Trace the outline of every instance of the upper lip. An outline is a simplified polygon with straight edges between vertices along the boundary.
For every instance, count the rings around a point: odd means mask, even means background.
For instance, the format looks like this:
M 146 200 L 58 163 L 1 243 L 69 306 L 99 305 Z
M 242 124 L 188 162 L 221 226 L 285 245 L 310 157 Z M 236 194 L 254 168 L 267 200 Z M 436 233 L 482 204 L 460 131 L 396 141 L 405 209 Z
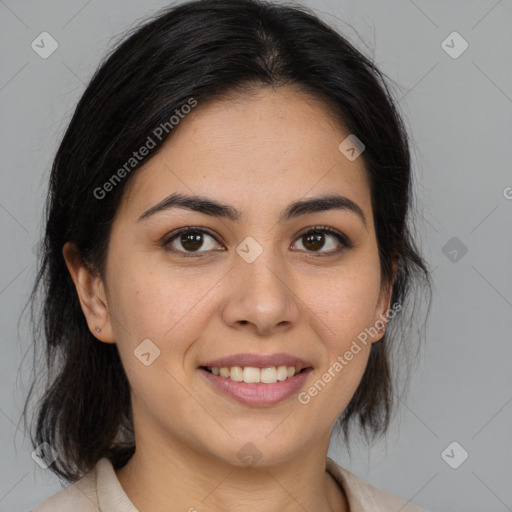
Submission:
M 268 354 L 269 355 L 244 353 L 246 354 L 238 354 L 208 361 L 207 361 L 199 366 L 212 368 L 219 367 L 232 367 L 236 366 L 262 368 L 285 365 L 286 366 L 293 366 L 299 371 L 305 368 L 311 367 L 310 363 L 296 356 L 284 353 Z

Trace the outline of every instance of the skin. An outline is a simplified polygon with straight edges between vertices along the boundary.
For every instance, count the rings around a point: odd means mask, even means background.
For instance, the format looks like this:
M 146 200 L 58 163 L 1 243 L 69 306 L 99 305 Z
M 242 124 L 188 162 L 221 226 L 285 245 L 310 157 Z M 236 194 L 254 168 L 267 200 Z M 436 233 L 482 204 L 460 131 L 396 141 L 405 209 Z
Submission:
M 132 402 L 137 450 L 131 461 L 116 473 L 129 498 L 141 512 L 258 510 L 264 512 L 305 510 L 349 511 L 345 493 L 324 469 L 333 425 L 354 394 L 367 364 L 371 343 L 378 341 L 384 333 L 378 334 L 305 406 L 294 396 L 272 407 L 249 407 L 219 393 L 205 381 L 197 367 L 207 359 L 247 352 L 262 354 L 286 352 L 308 360 L 314 368 L 302 390 L 308 390 L 365 329 L 373 326 L 390 308 L 390 288 L 382 284 L 368 180 L 362 157 L 350 162 L 337 148 L 349 133 L 334 122 L 324 104 L 291 88 L 261 89 L 237 98 L 197 106 L 180 124 L 160 152 L 132 175 L 113 225 L 104 280 L 87 269 L 70 243 L 62 250 L 90 329 L 100 342 L 116 343 L 132 389 Z M 242 213 L 238 222 L 174 207 L 137 223 L 137 218 L 172 192 L 201 195 L 231 205 Z M 292 201 L 336 193 L 357 202 L 366 217 L 366 226 L 354 212 L 332 209 L 279 222 L 279 213 Z M 188 226 L 208 227 L 218 240 L 206 235 L 198 257 L 183 257 L 186 250 L 177 238 L 165 248 L 162 242 L 173 230 Z M 326 225 L 345 234 L 354 246 L 322 258 L 340 243 L 327 232 L 324 246 L 312 250 L 301 230 Z M 249 235 L 261 245 L 263 253 L 249 265 L 234 250 Z M 161 355 L 146 367 L 132 352 L 146 338 L 158 347 Z M 245 466 L 236 454 L 247 442 L 254 443 L 262 457 L 256 465 Z

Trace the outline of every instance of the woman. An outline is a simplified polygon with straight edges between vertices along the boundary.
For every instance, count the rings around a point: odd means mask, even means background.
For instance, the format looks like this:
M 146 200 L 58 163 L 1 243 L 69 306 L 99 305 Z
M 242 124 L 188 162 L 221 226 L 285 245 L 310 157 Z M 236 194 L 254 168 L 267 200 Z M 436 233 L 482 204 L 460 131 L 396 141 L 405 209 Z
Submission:
M 305 10 L 248 0 L 201 0 L 170 8 L 134 31 L 103 63 L 82 96 L 55 158 L 50 183 L 44 257 L 34 291 L 44 284 L 45 341 L 50 368 L 56 372 L 39 407 L 34 437 L 35 457 L 71 484 L 33 510 L 37 511 L 218 511 L 222 510 L 293 511 L 418 511 L 416 507 L 362 481 L 326 456 L 334 427 L 347 438 L 352 423 L 370 438 L 384 433 L 391 419 L 395 374 L 389 357 L 400 344 L 399 330 L 413 283 L 430 286 L 429 272 L 407 228 L 412 181 L 407 136 L 380 72 L 342 37 Z

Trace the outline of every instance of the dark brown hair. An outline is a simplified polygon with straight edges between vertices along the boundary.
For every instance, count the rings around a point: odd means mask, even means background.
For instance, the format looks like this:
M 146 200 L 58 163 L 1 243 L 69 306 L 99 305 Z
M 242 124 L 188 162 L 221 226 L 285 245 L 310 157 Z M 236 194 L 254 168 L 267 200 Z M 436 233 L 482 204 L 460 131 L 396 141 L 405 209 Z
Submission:
M 411 292 L 430 288 L 430 274 L 414 242 L 408 223 L 410 217 L 412 181 L 408 136 L 383 75 L 369 59 L 307 9 L 253 0 L 199 0 L 168 8 L 133 29 L 104 60 L 83 93 L 53 161 L 46 207 L 46 227 L 35 285 L 30 298 L 35 351 L 40 347 L 45 355 L 43 391 L 30 426 L 34 447 L 46 441 L 58 452 L 58 458 L 50 468 L 71 483 L 91 469 L 101 457 L 108 457 L 116 468 L 122 467 L 135 452 L 129 386 L 116 345 L 99 342 L 90 332 L 62 254 L 63 244 L 73 242 L 84 260 L 103 277 L 111 226 L 127 183 L 136 172 L 137 166 L 101 200 L 95 192 L 146 142 L 148 136 L 192 97 L 200 104 L 255 87 L 295 86 L 324 101 L 333 117 L 365 143 L 364 162 L 368 172 L 383 284 L 393 284 L 391 303 L 402 305 L 381 342 L 372 345 L 367 368 L 357 391 L 339 419 L 340 430 L 348 440 L 349 426 L 355 419 L 367 438 L 384 433 L 389 425 L 396 388 L 395 370 L 391 364 L 416 346 L 413 341 L 417 328 L 411 319 L 418 303 Z M 146 163 L 173 133 L 169 131 L 150 151 Z M 34 379 L 24 410 L 25 422 L 31 397 L 39 379 Z M 397 263 L 397 275 L 392 283 L 392 262 Z M 42 295 L 40 311 L 36 311 L 38 289 Z

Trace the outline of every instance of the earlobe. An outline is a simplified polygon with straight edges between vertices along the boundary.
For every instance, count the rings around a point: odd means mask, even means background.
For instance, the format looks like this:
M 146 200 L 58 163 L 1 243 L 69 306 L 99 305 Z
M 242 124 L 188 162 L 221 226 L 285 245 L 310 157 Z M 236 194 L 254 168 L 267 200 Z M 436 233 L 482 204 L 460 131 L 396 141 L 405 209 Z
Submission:
M 97 339 L 106 343 L 115 343 L 108 307 L 108 304 L 103 283 L 100 276 L 92 271 L 84 261 L 73 243 L 67 242 L 63 247 L 62 253 L 67 267 L 74 283 L 81 307 L 88 324 L 90 330 Z
M 373 328 L 373 339 L 372 343 L 376 343 L 380 341 L 384 336 L 386 331 L 387 325 L 387 309 L 382 313 L 380 313 L 378 317 L 376 317 Z
M 389 304 L 389 299 L 386 298 L 384 302 L 385 302 L 385 308 L 380 307 L 377 310 L 372 331 L 373 335 L 373 343 L 380 341 L 384 337 L 387 325 L 388 318 Z M 379 307 L 380 305 L 381 301 L 379 301 Z
M 392 266 L 392 280 L 383 289 L 380 296 L 375 318 L 374 327 L 376 334 L 373 342 L 378 342 L 384 337 L 388 323 L 388 319 L 392 305 L 391 302 L 394 283 L 398 266 L 396 258 L 394 258 Z

